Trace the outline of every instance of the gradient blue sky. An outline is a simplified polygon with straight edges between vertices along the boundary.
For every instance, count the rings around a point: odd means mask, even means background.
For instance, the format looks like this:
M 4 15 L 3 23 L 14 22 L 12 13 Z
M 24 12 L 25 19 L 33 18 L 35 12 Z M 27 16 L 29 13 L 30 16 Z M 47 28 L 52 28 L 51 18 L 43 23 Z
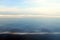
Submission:
M 60 0 L 0 0 L 0 11 L 1 13 L 0 14 L 4 14 L 2 13 L 5 12 L 13 12 L 17 14 L 34 14 L 47 15 L 59 15 L 60 17 Z M 13 13 L 8 13 L 11 14 Z M 4 13 L 5 14 L 7 13 Z

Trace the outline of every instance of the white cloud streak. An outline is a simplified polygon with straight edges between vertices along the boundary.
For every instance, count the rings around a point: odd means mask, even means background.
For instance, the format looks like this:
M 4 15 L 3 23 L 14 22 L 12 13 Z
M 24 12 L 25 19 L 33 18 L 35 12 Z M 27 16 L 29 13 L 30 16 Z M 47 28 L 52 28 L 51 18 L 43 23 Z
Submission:
M 60 18 L 60 16 L 53 16 L 41 15 L 0 15 L 0 18 Z

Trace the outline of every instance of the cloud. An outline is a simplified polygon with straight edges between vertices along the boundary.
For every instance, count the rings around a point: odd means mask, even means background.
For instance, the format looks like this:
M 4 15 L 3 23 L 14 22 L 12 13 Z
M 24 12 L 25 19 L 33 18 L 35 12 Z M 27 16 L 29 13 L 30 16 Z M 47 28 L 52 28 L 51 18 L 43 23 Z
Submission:
M 20 10 L 16 8 L 0 8 L 1 13 L 2 12 L 8 11 L 11 12 L 9 11 L 13 12 L 18 11 Z
M 0 18 L 60 18 L 60 16 L 54 16 L 42 15 L 0 15 Z
M 36 14 L 42 14 L 46 15 L 44 14 L 49 15 L 56 15 L 56 14 L 60 15 L 60 14 L 57 13 L 60 13 L 60 9 L 58 9 L 54 8 L 54 9 L 49 7 L 49 8 L 44 7 L 40 7 L 38 8 L 0 8 L 0 12 L 13 12 L 20 13 L 31 14 L 29 13 Z
M 30 14 L 37 14 L 41 15 L 39 14 L 46 15 L 60 15 L 60 3 L 56 2 L 58 0 L 24 0 L 22 3 L 24 4 L 24 6 L 27 6 L 25 7 L 24 8 L 23 6 L 23 5 L 17 6 L 11 7 L 7 7 L 5 6 L 3 7 L 4 6 L 0 7 L 0 12 L 8 12 L 6 11 L 11 12 L 21 13 Z M 22 6 L 22 9 L 21 7 L 19 6 Z M 30 5 L 30 6 L 29 7 L 29 5 Z M 21 3 L 20 3 L 20 4 L 21 4 Z

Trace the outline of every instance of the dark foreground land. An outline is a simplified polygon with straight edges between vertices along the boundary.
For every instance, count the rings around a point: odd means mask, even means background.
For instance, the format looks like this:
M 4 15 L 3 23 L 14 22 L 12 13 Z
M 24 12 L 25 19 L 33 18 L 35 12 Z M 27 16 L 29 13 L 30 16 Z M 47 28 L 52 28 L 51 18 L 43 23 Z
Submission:
M 24 35 L 12 34 L 0 34 L 0 40 L 60 40 L 60 36 L 58 35 L 46 34 L 40 35 L 42 34 L 32 34 L 34 35 L 30 34 L 31 35 L 28 34 Z

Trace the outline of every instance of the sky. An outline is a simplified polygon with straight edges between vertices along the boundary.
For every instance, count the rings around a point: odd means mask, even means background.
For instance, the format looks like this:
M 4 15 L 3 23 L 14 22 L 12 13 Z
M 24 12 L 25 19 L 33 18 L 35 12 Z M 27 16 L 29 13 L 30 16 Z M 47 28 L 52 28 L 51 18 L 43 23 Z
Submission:
M 34 14 L 39 15 L 43 15 L 56 16 L 60 16 L 60 0 L 0 0 L 0 14 L 22 14 L 22 15 L 26 14 L 30 15 Z

